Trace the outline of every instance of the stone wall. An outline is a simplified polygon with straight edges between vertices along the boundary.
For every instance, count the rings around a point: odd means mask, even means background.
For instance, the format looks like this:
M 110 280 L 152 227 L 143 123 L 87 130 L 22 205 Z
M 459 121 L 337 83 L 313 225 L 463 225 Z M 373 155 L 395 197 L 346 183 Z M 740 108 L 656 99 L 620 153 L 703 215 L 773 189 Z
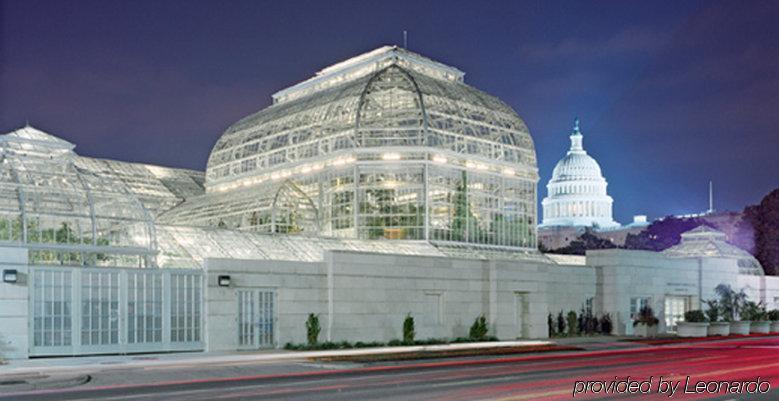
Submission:
M 11 269 L 18 270 L 18 283 L 7 283 L 0 281 L 0 357 L 7 358 L 26 358 L 28 354 L 28 317 L 29 305 L 27 254 L 27 248 L 0 247 L 0 274 L 2 270 Z
M 490 334 L 505 339 L 546 337 L 547 285 L 548 265 L 510 261 L 494 261 L 415 256 L 370 254 L 338 251 L 325 253 L 324 262 L 313 263 L 223 259 L 207 259 L 205 263 L 207 274 L 206 306 L 208 350 L 228 350 L 237 348 L 237 317 L 236 290 L 262 288 L 274 289 L 277 294 L 277 346 L 289 342 L 300 343 L 306 340 L 304 323 L 309 313 L 318 313 L 322 327 L 321 341 L 386 341 L 402 338 L 402 321 L 408 313 L 414 317 L 418 339 L 466 337 L 475 318 L 484 314 L 490 324 Z M 227 288 L 216 285 L 218 275 L 231 275 L 231 286 Z

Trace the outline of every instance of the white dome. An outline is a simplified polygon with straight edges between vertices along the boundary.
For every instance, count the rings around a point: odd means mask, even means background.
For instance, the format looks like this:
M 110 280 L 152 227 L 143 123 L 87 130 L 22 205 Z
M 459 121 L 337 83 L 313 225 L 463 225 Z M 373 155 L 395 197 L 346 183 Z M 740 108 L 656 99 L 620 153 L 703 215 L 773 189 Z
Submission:
M 548 195 L 542 202 L 543 210 L 543 226 L 595 226 L 601 228 L 616 228 L 620 226 L 612 218 L 612 199 L 607 193 L 607 183 L 602 174 L 601 169 L 597 161 L 587 154 L 582 145 L 583 136 L 579 128 L 579 120 L 575 119 L 574 131 L 570 134 L 571 146 L 565 157 L 560 160 L 554 168 L 552 178 L 547 185 Z
M 553 176 L 552 181 L 566 181 L 586 179 L 603 179 L 600 167 L 598 163 L 583 151 L 581 152 L 570 152 L 562 159 L 558 162 L 553 171 Z

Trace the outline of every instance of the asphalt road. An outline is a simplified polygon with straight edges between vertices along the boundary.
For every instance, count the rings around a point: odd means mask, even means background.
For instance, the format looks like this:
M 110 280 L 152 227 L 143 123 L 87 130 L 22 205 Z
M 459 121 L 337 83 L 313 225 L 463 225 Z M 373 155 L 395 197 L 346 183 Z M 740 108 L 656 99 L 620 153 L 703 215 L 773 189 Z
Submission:
M 640 399 L 645 400 L 694 399 L 743 400 L 779 400 L 779 337 L 762 338 L 631 349 L 593 351 L 547 355 L 532 355 L 518 357 L 428 361 L 399 364 L 352 367 L 339 365 L 279 372 L 278 368 L 267 374 L 227 377 L 223 373 L 208 379 L 164 381 L 165 371 L 155 372 L 156 380 L 149 384 L 121 384 L 81 386 L 71 388 L 19 393 L 0 393 L 0 400 L 28 401 L 107 400 L 165 401 L 190 400 L 350 400 L 502 400 Z M 768 393 L 751 395 L 703 392 L 685 394 L 685 382 L 689 375 L 690 390 L 697 382 L 726 381 L 753 381 L 760 377 L 762 391 L 770 384 Z M 627 377 L 640 383 L 648 381 L 647 394 L 605 394 L 601 391 L 573 394 L 578 382 L 611 381 Z M 668 389 L 660 393 L 659 380 L 661 376 L 667 382 L 679 384 L 671 398 Z M 601 384 L 590 384 L 590 390 L 599 390 Z M 618 391 L 625 389 L 626 384 L 617 386 Z M 222 368 L 211 367 L 215 373 Z

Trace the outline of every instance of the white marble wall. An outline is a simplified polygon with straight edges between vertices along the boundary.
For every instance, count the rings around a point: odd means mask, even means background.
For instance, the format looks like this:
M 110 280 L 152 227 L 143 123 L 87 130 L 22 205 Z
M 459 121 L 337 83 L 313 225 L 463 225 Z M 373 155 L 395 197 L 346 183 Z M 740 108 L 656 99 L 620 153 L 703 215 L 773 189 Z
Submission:
M 28 302 L 27 248 L 0 247 L 0 275 L 4 269 L 14 269 L 18 271 L 18 282 L 13 284 L 0 281 L 0 356 L 7 358 L 26 358 L 28 354 L 28 313 L 29 309 Z

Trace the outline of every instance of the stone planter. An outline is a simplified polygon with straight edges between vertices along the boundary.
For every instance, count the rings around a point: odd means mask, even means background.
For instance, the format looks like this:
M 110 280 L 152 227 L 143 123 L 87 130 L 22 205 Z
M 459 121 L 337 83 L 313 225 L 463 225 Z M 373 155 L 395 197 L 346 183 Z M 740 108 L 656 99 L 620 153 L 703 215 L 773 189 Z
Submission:
M 750 333 L 768 333 L 770 329 L 771 323 L 772 322 L 766 321 L 753 321 L 750 325 Z
M 704 322 L 677 322 L 677 337 L 703 337 L 707 336 L 707 329 L 710 323 Z
M 774 333 L 778 333 L 779 331 L 779 321 L 772 321 L 771 324 L 770 328 L 770 332 Z
M 750 331 L 750 327 L 751 323 L 750 321 L 735 321 L 730 323 L 730 334 L 748 335 Z
M 728 322 L 710 322 L 707 331 L 707 335 L 712 336 L 726 336 L 730 335 L 730 327 L 732 325 Z
M 649 326 L 643 323 L 640 323 L 634 326 L 634 335 L 641 337 L 656 337 L 658 329 L 658 325 Z

